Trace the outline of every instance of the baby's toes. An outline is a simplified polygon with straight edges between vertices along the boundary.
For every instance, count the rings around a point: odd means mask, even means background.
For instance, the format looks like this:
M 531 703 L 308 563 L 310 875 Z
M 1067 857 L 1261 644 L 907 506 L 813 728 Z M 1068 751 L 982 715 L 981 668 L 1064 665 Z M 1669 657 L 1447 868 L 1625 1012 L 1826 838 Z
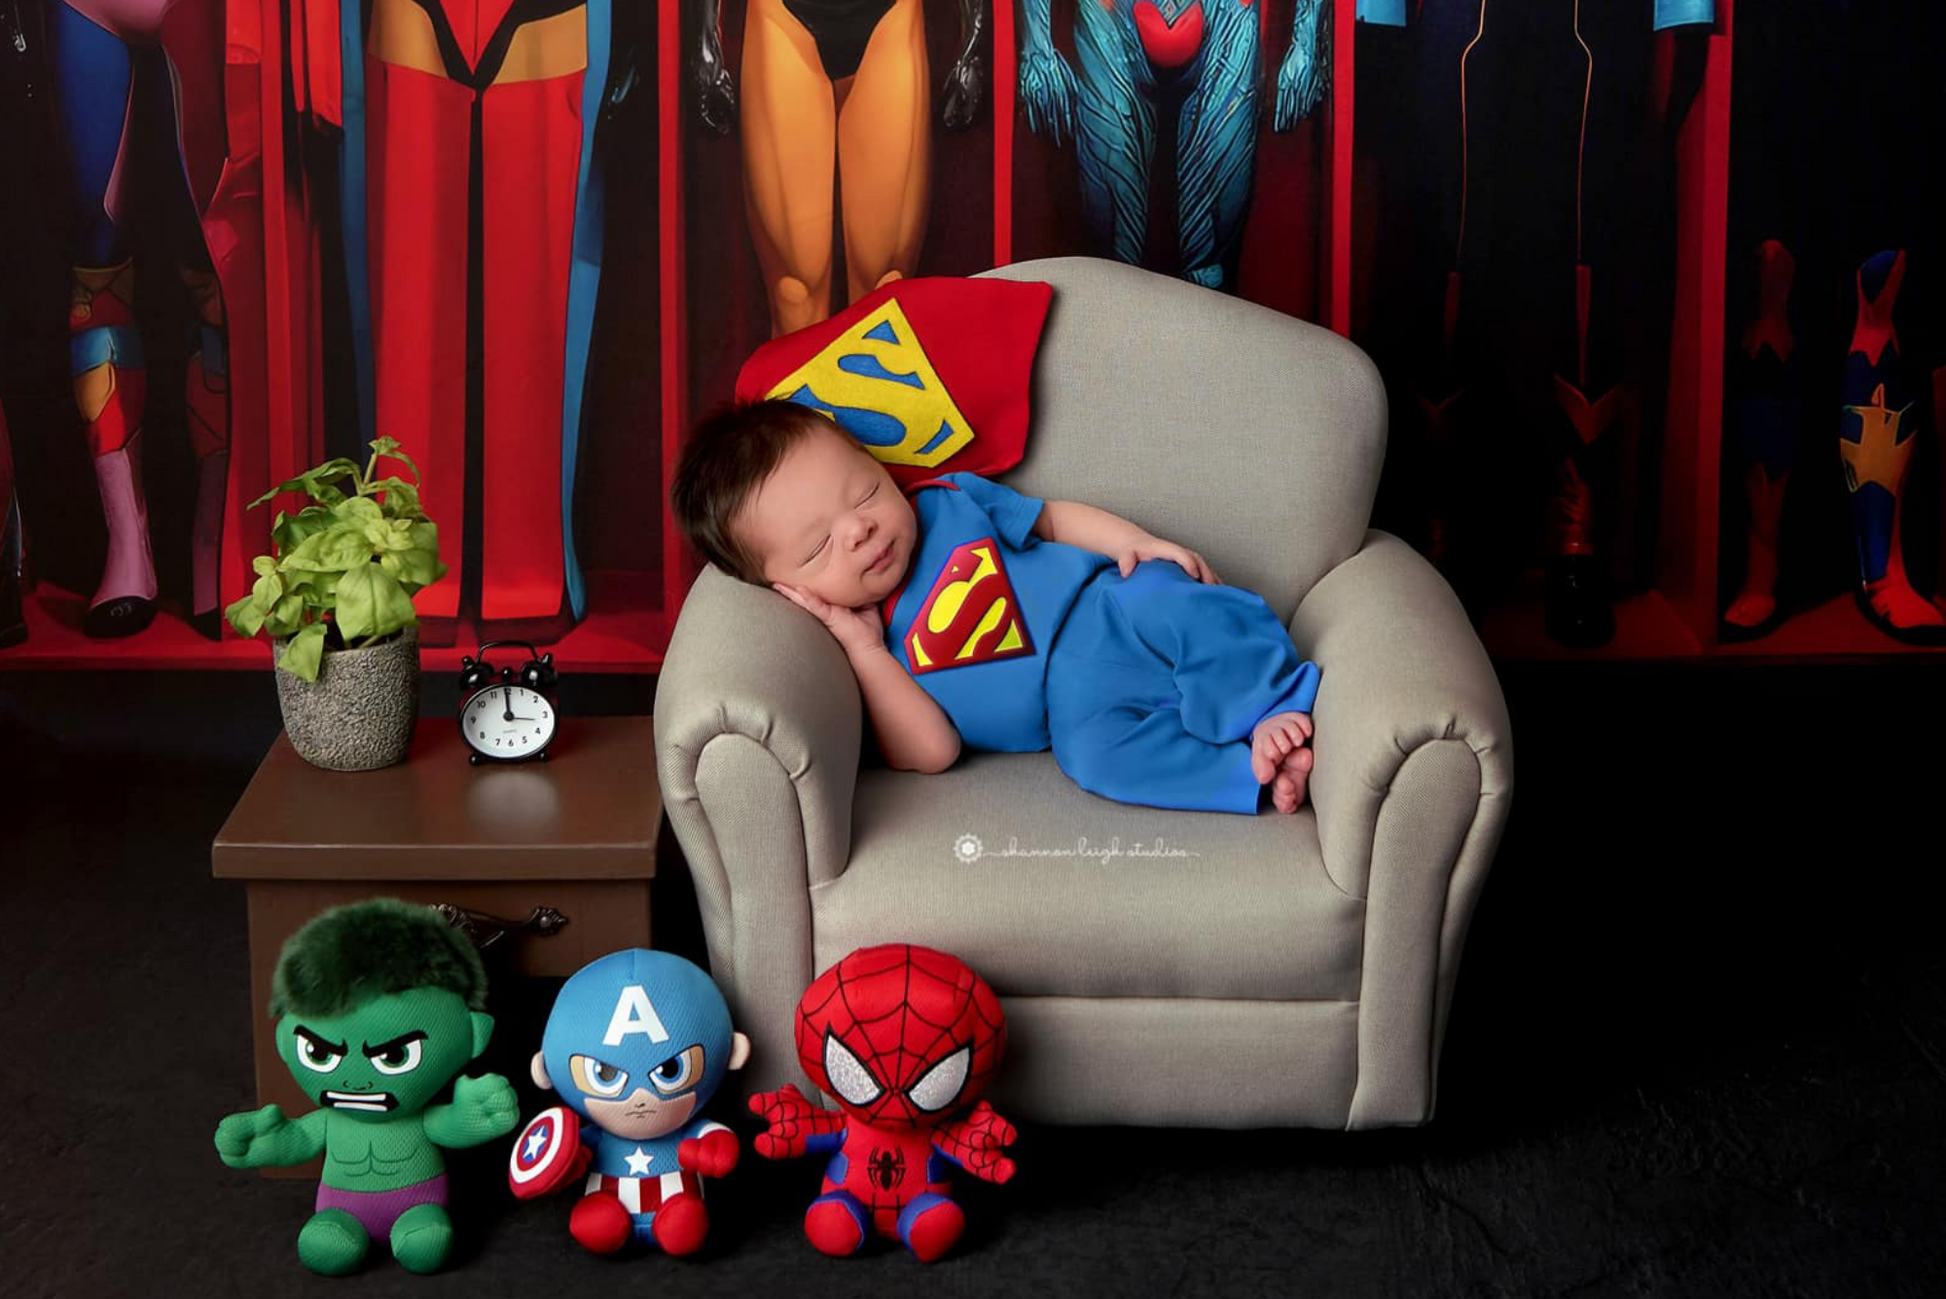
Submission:
M 1308 793 L 1308 772 L 1284 773 L 1291 776 L 1294 788 L 1293 805 L 1291 810 L 1295 811 L 1297 806 L 1304 802 Z
M 1297 775 L 1309 774 L 1315 763 L 1315 751 L 1307 746 L 1293 750 L 1283 757 L 1279 765 L 1282 770 Z
M 1280 813 L 1293 813 L 1296 809 L 1299 797 L 1298 786 L 1294 778 L 1287 772 L 1280 772 L 1272 785 L 1272 800 L 1275 807 Z

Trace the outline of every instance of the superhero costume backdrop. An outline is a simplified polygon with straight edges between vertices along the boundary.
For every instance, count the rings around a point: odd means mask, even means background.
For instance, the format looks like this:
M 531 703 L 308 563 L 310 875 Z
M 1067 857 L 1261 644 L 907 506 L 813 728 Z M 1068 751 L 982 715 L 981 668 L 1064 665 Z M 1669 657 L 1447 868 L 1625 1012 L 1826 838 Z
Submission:
M 1937 393 L 1946 365 L 1946 256 L 1926 163 L 1946 147 L 1936 85 L 1909 73 L 1900 52 L 1935 48 L 1946 36 L 1946 17 L 1933 8 L 1895 9 L 1788 0 L 1737 10 L 1737 75 L 1733 86 L 1724 481 L 1723 638 L 1734 640 L 1764 636 L 1805 605 L 1851 587 L 1866 619 L 1890 635 L 1922 645 L 1946 639 L 1946 618 L 1931 598 L 1945 576 L 1946 529 L 1939 527 L 1938 395 L 1928 418 L 1927 371 Z
M 695 68 L 703 121 L 721 135 L 740 117 L 745 206 L 770 308 L 772 336 L 793 332 L 828 317 L 832 309 L 834 192 L 839 205 L 848 301 L 916 272 L 926 229 L 931 178 L 931 80 L 923 0 L 747 0 L 739 76 L 732 79 L 722 47 L 720 0 L 702 0 Z M 984 0 L 960 0 L 961 47 L 947 78 L 943 122 L 951 130 L 971 124 L 983 94 L 976 47 L 985 24 Z
M 1222 290 L 1233 287 L 1237 247 L 1250 202 L 1262 85 L 1260 11 L 1250 0 L 1085 0 L 1074 8 L 1074 43 L 1079 79 L 1054 44 L 1051 0 L 1031 0 L 1025 5 L 1018 92 L 1032 130 L 1075 142 L 1086 223 L 1097 248 L 1129 264 L 1142 265 L 1148 233 L 1151 179 L 1159 124 L 1175 119 L 1178 273 L 1194 282 Z M 1279 65 L 1273 130 L 1288 131 L 1320 102 L 1328 81 L 1328 11 L 1316 0 L 1297 0 L 1289 48 Z
M 48 23 L 57 116 L 76 201 L 70 317 L 71 371 L 76 401 L 85 422 L 109 541 L 106 562 L 83 625 L 89 635 L 109 637 L 137 634 L 153 620 L 158 592 L 142 466 L 147 367 L 135 316 L 135 269 L 129 243 L 131 151 L 135 126 L 146 119 L 173 123 L 177 155 L 160 169 L 169 177 L 166 220 L 192 316 L 186 396 L 198 483 L 192 541 L 192 612 L 213 637 L 225 577 L 221 546 L 226 511 L 230 447 L 228 335 L 221 279 L 237 264 L 250 236 L 237 208 L 239 172 L 225 174 L 224 15 L 220 0 L 58 0 L 50 5 Z
M 477 587 L 483 634 L 545 634 L 586 611 L 586 593 L 573 539 L 573 494 L 602 241 L 602 202 L 593 138 L 609 80 L 610 0 L 492 0 L 478 7 L 455 0 L 304 0 L 308 107 L 323 124 L 342 126 L 341 181 L 349 302 L 358 381 L 360 424 L 365 436 L 399 436 L 426 474 L 422 500 L 441 531 L 442 553 L 460 580 L 436 584 L 416 598 L 421 618 L 454 619 L 465 591 Z M 469 474 L 478 480 L 478 517 L 465 510 Z M 469 293 L 469 267 L 478 258 L 478 301 Z M 478 570 L 468 562 L 477 529 Z
M 1373 28 L 1359 67 L 1372 86 L 1366 124 L 1398 161 L 1386 171 L 1375 237 L 1362 248 L 1383 306 L 1364 313 L 1379 333 L 1367 342 L 1394 386 L 1394 407 L 1417 433 L 1394 441 L 1402 457 L 1416 458 L 1404 529 L 1471 595 L 1525 564 L 1538 530 L 1549 577 L 1549 631 L 1571 644 L 1597 644 L 1613 632 L 1606 602 L 1611 573 L 1631 585 L 1651 546 L 1654 504 L 1636 499 L 1635 483 L 1654 477 L 1634 456 L 1653 457 L 1666 368 L 1674 267 L 1673 138 L 1696 87 L 1710 0 L 1605 6 L 1515 6 L 1500 0 L 1426 0 L 1396 36 Z M 1451 502 L 1493 502 L 1455 528 Z M 1404 7 L 1371 5 L 1366 20 L 1405 19 Z M 1539 430 L 1524 446 L 1506 436 L 1510 428 Z M 1530 507 L 1502 508 L 1509 501 L 1547 501 L 1545 517 Z M 1416 90 L 1388 98 L 1378 87 L 1404 82 Z

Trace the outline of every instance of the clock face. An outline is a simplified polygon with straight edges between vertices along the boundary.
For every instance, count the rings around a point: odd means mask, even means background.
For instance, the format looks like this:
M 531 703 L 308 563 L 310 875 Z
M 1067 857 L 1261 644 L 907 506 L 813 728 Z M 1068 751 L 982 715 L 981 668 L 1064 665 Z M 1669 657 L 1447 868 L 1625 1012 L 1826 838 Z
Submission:
M 493 685 L 471 696 L 462 706 L 460 721 L 462 735 L 469 747 L 488 759 L 514 761 L 539 755 L 553 738 L 558 718 L 548 698 L 522 685 Z

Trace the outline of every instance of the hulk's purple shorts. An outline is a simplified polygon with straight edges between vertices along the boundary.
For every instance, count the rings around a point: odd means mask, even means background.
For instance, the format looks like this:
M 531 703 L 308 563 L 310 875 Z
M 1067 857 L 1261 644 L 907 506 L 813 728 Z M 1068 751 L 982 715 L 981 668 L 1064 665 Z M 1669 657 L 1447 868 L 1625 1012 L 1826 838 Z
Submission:
M 433 1204 L 444 1208 L 448 1202 L 447 1174 L 441 1173 L 432 1178 L 394 1190 L 379 1192 L 362 1192 L 319 1185 L 315 1205 L 317 1211 L 335 1208 L 349 1212 L 373 1239 L 388 1239 L 393 1225 L 406 1211 L 421 1204 Z

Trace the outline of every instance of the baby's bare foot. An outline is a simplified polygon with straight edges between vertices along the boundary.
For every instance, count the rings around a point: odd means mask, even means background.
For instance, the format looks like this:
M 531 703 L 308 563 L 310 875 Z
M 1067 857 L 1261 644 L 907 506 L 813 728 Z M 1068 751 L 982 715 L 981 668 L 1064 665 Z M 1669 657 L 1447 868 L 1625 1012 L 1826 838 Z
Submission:
M 1310 715 L 1297 712 L 1286 712 L 1266 716 L 1253 729 L 1251 740 L 1253 773 L 1260 784 L 1269 784 L 1293 752 L 1302 751 L 1314 730 Z
M 1308 790 L 1308 778 L 1315 762 L 1315 751 L 1307 746 L 1291 751 L 1280 764 L 1272 785 L 1273 804 L 1280 812 L 1291 813 L 1304 803 Z

